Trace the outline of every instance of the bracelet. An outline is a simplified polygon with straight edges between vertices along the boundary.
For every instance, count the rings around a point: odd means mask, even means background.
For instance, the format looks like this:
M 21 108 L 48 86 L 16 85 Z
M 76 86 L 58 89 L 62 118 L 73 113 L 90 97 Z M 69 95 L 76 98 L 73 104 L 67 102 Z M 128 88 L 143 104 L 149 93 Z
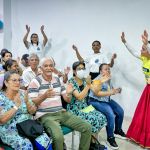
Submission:
M 15 108 L 13 109 L 18 110 L 18 107 L 16 105 L 12 107 Z
M 72 96 L 72 94 L 66 94 L 67 97 L 71 98 Z
M 72 92 L 72 93 L 77 89 L 74 88 Z

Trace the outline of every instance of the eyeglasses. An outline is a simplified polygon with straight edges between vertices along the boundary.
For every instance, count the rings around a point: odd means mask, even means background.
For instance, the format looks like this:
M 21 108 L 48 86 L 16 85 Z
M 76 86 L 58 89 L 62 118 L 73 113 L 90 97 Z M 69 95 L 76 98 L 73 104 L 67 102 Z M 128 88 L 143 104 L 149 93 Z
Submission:
M 32 38 L 39 38 L 35 36 L 36 37 L 33 36 Z
M 50 65 L 45 64 L 44 67 L 54 67 L 54 65 L 52 64 L 48 64 Z
M 85 68 L 79 68 L 75 69 L 79 71 L 80 70 L 85 70 Z
M 10 79 L 7 81 L 11 81 L 15 83 L 19 82 L 20 83 L 24 80 L 20 79 Z

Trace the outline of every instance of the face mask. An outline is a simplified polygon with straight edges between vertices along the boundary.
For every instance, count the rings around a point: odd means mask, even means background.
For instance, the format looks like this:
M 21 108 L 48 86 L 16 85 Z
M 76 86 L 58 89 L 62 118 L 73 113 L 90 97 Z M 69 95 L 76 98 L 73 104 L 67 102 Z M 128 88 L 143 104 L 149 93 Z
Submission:
M 77 71 L 77 77 L 80 79 L 87 78 L 88 74 L 86 71 L 87 70 L 81 70 Z

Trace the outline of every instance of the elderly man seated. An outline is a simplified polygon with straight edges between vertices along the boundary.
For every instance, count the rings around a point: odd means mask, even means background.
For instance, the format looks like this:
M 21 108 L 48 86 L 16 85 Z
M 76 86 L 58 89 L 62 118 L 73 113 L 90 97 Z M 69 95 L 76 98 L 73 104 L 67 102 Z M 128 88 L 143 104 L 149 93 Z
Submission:
M 36 113 L 36 118 L 43 124 L 46 129 L 47 132 L 52 136 L 54 145 L 54 150 L 63 150 L 63 142 L 64 140 L 62 131 L 60 125 L 64 125 L 77 131 L 81 132 L 81 138 L 79 148 L 79 150 L 89 150 L 90 143 L 91 137 L 91 125 L 85 121 L 76 116 L 71 113 L 66 111 L 62 106 L 61 100 L 61 96 L 63 97 L 65 101 L 70 102 L 70 100 L 72 96 L 73 89 L 72 85 L 68 85 L 66 89 L 65 88 L 62 82 L 60 82 L 59 78 L 55 76 L 53 76 L 54 64 L 52 59 L 50 58 L 44 58 L 40 61 L 40 65 L 42 72 L 42 74 L 33 79 L 29 85 L 28 89 L 29 93 L 29 96 L 32 100 L 38 107 L 38 109 Z

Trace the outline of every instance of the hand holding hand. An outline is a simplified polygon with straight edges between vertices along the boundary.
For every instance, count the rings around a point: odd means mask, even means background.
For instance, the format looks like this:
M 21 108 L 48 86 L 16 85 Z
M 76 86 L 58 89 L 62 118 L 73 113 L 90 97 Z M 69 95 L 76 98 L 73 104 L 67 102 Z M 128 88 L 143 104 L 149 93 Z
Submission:
M 90 87 L 90 88 L 94 93 L 98 93 L 100 90 L 100 85 L 101 87 L 100 81 L 97 85 L 97 83 L 92 83 Z
M 66 93 L 68 94 L 72 94 L 72 93 L 74 89 L 72 84 L 70 83 L 69 83 L 66 88 Z
M 90 85 L 91 85 L 91 76 L 89 74 L 88 77 L 85 79 L 87 84 Z
M 28 91 L 25 91 L 24 96 L 24 100 L 26 104 L 28 101 Z
M 17 93 L 15 97 L 14 98 L 15 105 L 18 107 L 21 105 L 20 93 Z
M 52 89 L 54 88 L 50 88 L 44 93 L 46 98 L 50 98 L 55 96 L 56 94 L 56 92 Z
M 121 39 L 124 44 L 126 43 L 125 35 L 124 32 L 122 32 Z

